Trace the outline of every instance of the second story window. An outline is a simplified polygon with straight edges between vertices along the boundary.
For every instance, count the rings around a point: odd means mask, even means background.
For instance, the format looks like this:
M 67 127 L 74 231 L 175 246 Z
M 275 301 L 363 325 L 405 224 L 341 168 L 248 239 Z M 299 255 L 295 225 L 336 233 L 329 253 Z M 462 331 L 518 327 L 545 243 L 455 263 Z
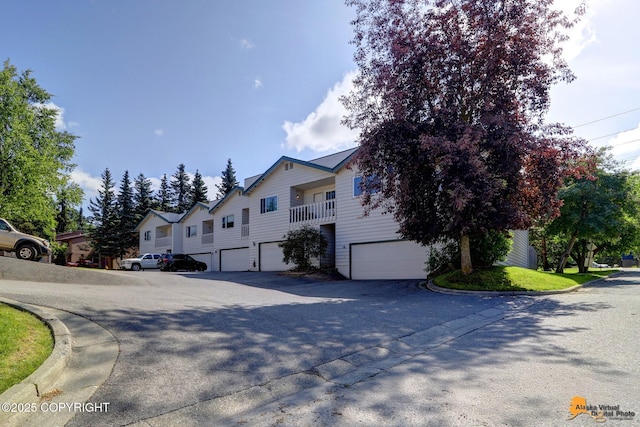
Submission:
M 234 215 L 228 215 L 222 218 L 222 228 L 233 228 L 234 226 Z
M 186 227 L 186 237 L 191 237 L 196 236 L 197 232 L 197 226 L 195 225 L 190 226 Z
M 150 241 L 151 239 L 151 231 L 145 231 L 144 234 L 144 240 L 146 241 Z
M 262 198 L 260 201 L 260 213 L 263 214 L 269 212 L 277 211 L 278 200 L 277 196 L 269 196 L 271 197 Z

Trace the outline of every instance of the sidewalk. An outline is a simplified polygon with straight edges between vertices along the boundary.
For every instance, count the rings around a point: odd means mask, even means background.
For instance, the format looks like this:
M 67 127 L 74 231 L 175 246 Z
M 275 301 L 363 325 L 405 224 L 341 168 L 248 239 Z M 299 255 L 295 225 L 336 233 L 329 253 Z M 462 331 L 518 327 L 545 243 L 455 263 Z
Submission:
M 33 313 L 45 321 L 50 327 L 54 335 L 55 345 L 52 353 L 42 366 L 20 383 L 13 386 L 0 395 L 0 404 L 16 404 L 7 411 L 0 411 L 0 426 L 64 426 L 78 411 L 91 411 L 108 410 L 108 404 L 101 406 L 86 403 L 95 391 L 109 376 L 118 356 L 118 343 L 111 333 L 86 318 L 51 308 L 20 303 L 6 298 L 0 298 L 0 302 Z

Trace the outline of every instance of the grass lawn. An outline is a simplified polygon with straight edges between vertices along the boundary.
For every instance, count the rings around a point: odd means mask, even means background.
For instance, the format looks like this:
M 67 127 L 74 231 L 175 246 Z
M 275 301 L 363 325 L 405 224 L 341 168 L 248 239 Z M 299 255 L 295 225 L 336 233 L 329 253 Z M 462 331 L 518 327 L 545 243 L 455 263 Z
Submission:
M 565 273 L 561 274 L 537 271 L 518 267 L 494 267 L 490 269 L 476 271 L 468 276 L 464 276 L 459 270 L 436 277 L 434 281 L 436 285 L 445 288 L 464 290 L 489 291 L 536 291 L 559 290 L 565 289 L 607 276 L 618 271 L 617 269 L 598 270 L 590 271 L 586 274 L 579 274 L 577 268 L 565 269 Z
M 21 311 L 0 303 L 0 393 L 27 377 L 41 365 L 51 353 L 53 346 L 53 338 L 50 330 L 41 320 L 29 313 Z

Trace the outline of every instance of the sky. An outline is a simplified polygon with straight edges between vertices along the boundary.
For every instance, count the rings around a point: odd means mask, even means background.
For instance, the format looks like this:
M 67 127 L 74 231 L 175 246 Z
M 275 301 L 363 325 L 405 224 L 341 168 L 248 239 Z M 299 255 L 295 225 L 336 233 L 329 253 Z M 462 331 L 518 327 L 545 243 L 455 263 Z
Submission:
M 59 110 L 58 128 L 77 135 L 73 178 L 85 191 L 85 205 L 96 196 L 104 169 L 110 169 L 117 188 L 126 170 L 132 178 L 142 173 L 157 187 L 164 173 L 170 178 L 181 163 L 191 175 L 198 171 L 204 178 L 212 200 L 228 158 L 232 161 L 238 181 L 263 172 L 283 155 L 308 160 L 356 146 L 357 133 L 339 124 L 345 111 L 338 98 L 350 91 L 357 68 L 353 60 L 352 29 L 350 23 L 356 13 L 341 0 L 2 0 L 0 34 L 0 56 L 21 70 L 30 69 L 38 83 L 53 95 L 52 105 Z M 640 4 L 637 0 L 587 0 L 588 10 L 564 51 L 577 80 L 554 88 L 548 120 L 574 126 L 576 134 L 597 147 L 611 145 L 613 154 L 630 169 L 640 169 L 640 51 L 637 47 Z M 579 0 L 556 0 L 557 6 L 572 11 Z

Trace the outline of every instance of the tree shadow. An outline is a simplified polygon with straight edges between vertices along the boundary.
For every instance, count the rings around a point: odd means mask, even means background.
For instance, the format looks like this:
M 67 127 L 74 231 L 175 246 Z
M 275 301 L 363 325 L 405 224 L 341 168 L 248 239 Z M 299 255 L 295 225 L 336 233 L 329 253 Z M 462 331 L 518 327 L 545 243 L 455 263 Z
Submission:
M 425 350 L 423 362 L 408 366 L 412 375 L 423 375 L 430 369 L 465 373 L 459 380 L 470 382 L 478 381 L 477 372 L 465 370 L 465 366 L 492 366 L 499 363 L 521 361 L 531 357 L 560 365 L 583 364 L 610 376 L 625 375 L 606 361 L 584 356 L 568 347 L 539 344 L 553 337 L 585 333 L 589 331 L 586 327 L 547 325 L 544 320 L 551 318 L 573 319 L 582 313 L 607 311 L 613 308 L 606 303 L 576 304 L 556 299 L 455 296 L 426 292 L 407 282 L 343 282 L 319 286 L 299 281 L 295 283 L 279 284 L 276 290 L 304 297 L 301 301 L 260 306 L 232 305 L 218 308 L 191 306 L 173 310 L 153 310 L 118 309 L 98 311 L 88 306 L 81 310 L 83 314 L 110 330 L 118 339 L 122 351 L 111 376 L 92 398 L 92 402 L 111 402 L 108 414 L 78 413 L 69 425 L 123 425 L 236 393 L 287 376 L 311 371 L 317 366 L 365 350 L 402 342 L 403 337 L 488 309 L 506 310 L 507 320 L 484 326 L 482 335 L 465 334 L 466 345 L 458 347 L 447 344 L 436 350 Z M 271 289 L 259 276 L 239 280 L 244 285 Z M 385 401 L 367 403 L 371 410 L 384 411 Z M 398 286 L 399 292 L 391 293 L 383 286 Z M 442 380 L 441 389 L 453 386 Z M 203 289 L 215 295 L 216 287 Z

